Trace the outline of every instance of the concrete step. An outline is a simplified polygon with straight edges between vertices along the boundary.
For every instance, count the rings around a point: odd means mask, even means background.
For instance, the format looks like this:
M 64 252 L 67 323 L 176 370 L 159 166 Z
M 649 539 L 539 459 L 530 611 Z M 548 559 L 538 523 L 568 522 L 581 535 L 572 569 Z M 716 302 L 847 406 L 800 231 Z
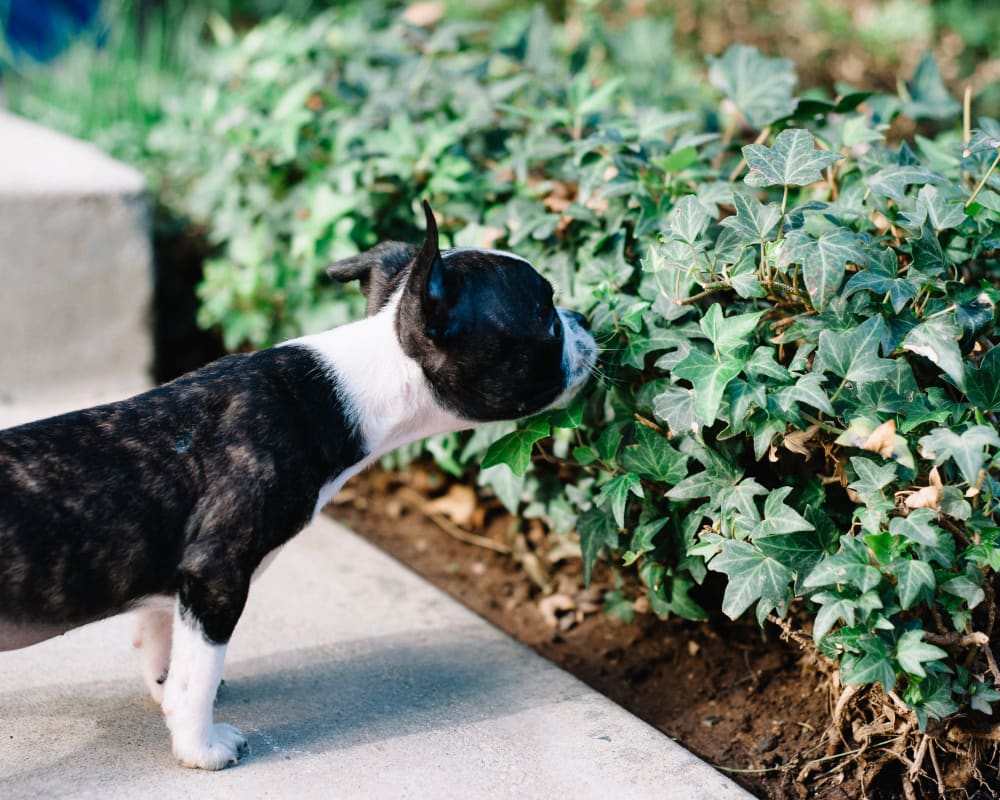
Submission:
M 153 272 L 144 178 L 134 169 L 110 158 L 95 148 L 0 110 L 0 400 L 46 400 L 84 385 L 114 386 L 119 392 L 131 392 L 149 386 L 153 349 L 150 319 L 153 290 Z

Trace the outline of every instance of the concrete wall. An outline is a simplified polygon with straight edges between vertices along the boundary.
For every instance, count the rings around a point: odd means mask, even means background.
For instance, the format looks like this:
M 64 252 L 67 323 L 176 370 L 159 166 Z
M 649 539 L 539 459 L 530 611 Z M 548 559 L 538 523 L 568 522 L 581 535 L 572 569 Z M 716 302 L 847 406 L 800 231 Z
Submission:
M 0 404 L 27 401 L 58 404 L 60 395 L 84 396 L 99 401 L 148 388 L 153 354 L 151 318 L 153 275 L 149 212 L 142 175 L 89 145 L 0 111 Z

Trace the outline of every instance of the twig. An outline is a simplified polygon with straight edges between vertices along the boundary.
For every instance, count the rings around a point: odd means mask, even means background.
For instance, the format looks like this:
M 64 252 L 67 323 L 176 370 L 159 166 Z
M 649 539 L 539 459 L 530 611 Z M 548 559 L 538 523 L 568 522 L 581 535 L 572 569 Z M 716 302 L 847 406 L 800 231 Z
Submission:
M 932 764 L 935 774 L 939 796 L 941 798 L 946 798 L 946 788 L 940 769 L 936 755 L 935 747 L 934 746 L 932 741 L 928 747 Z
M 484 536 L 466 531 L 445 517 L 436 513 L 424 511 L 425 516 L 436 524 L 451 537 L 468 544 L 474 545 L 503 554 L 510 554 L 512 550 L 508 546 L 497 542 Z
M 986 173 L 977 185 L 969 199 L 965 203 L 964 208 L 966 209 L 973 203 L 1000 162 L 1000 148 L 997 149 L 997 154 Z

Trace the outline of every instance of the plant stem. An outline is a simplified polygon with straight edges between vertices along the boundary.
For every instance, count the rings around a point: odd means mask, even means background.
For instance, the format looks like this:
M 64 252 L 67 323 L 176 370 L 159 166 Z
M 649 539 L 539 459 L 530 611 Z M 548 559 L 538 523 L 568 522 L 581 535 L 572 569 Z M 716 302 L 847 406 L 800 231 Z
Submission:
M 970 197 L 963 207 L 967 209 L 975 200 L 978 195 L 984 187 L 988 179 L 1000 163 L 1000 148 L 998 148 L 996 156 L 985 174 L 978 184 Z

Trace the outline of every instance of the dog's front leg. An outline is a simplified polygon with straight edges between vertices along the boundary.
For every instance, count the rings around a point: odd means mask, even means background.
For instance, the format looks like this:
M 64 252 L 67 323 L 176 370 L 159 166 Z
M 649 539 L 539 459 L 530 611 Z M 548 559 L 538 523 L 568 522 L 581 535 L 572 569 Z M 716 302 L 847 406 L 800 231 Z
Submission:
M 173 752 L 183 767 L 217 770 L 235 764 L 247 750 L 247 741 L 241 732 L 231 725 L 213 722 L 213 708 L 222 673 L 227 644 L 213 641 L 206 635 L 203 623 L 194 610 L 186 606 L 182 594 L 178 599 L 173 621 L 173 638 L 169 673 L 166 680 L 162 709 L 171 734 Z

